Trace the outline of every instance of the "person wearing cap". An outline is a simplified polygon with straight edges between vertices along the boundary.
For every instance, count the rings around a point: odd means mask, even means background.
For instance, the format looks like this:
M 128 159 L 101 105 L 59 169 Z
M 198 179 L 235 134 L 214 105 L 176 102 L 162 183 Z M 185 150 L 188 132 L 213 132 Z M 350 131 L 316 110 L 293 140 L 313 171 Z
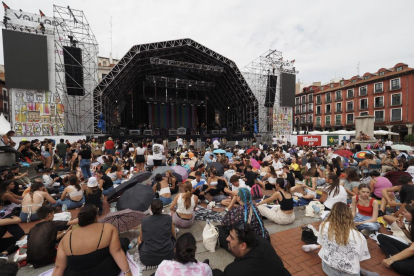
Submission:
M 97 178 L 95 177 L 89 177 L 87 185 L 87 189 L 84 191 L 85 205 L 92 204 L 96 206 L 99 210 L 97 215 L 101 215 L 103 210 L 102 205 L 103 198 L 102 191 L 99 187 Z
M 105 143 L 106 154 L 109 155 L 114 155 L 115 153 L 115 143 L 113 141 L 112 137 L 109 137 L 107 141 Z

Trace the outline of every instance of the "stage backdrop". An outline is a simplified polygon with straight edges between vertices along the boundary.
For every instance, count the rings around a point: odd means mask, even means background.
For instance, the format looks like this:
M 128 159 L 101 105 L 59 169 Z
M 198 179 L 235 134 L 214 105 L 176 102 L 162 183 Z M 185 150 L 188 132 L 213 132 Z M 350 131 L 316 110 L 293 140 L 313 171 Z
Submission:
M 158 127 L 169 128 L 177 128 L 181 127 L 190 128 L 195 128 L 197 123 L 197 107 L 188 105 L 184 106 L 183 105 L 159 104 L 148 104 L 148 112 L 149 124 L 154 124 Z

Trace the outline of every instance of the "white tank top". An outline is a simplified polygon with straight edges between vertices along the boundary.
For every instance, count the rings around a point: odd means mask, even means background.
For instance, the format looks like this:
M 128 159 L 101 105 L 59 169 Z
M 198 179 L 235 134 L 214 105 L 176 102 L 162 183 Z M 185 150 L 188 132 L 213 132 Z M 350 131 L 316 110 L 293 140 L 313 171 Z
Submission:
M 269 176 L 268 181 L 270 184 L 275 184 L 276 182 L 276 178 L 270 177 Z
M 138 147 L 136 149 L 136 154 L 139 155 L 144 155 L 146 148 L 142 148 Z
M 195 196 L 191 195 L 191 204 L 189 208 L 187 210 L 185 207 L 185 202 L 183 198 L 182 197 L 183 194 L 180 194 L 178 199 L 177 202 L 178 207 L 177 208 L 177 213 L 184 214 L 193 214 L 195 206 L 195 202 L 194 197 Z
M 83 193 L 82 189 L 78 190 L 74 187 L 72 186 L 68 186 L 70 187 L 72 191 L 70 192 L 69 193 L 69 197 L 72 198 L 79 196 L 82 196 L 83 194 Z

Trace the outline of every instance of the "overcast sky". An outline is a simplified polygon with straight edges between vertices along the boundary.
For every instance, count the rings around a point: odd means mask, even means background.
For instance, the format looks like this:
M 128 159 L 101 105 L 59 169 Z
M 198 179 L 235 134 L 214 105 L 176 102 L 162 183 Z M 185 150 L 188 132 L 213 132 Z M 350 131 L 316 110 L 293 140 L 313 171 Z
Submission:
M 48 16 L 53 16 L 53 4 L 70 7 L 84 11 L 99 44 L 100 56 L 109 56 L 110 48 L 110 17 L 113 16 L 113 57 L 121 58 L 133 45 L 182 38 L 190 38 L 236 62 L 240 69 L 271 48 L 283 52 L 284 59 L 296 59 L 296 69 L 300 72 L 297 77 L 301 82 L 308 83 L 315 81 L 327 82 L 334 78 L 349 78 L 357 74 L 357 65 L 360 61 L 360 76 L 367 72 L 374 72 L 383 67 L 391 67 L 400 62 L 405 62 L 414 68 L 414 1 L 409 0 L 387 1 L 378 0 L 348 1 L 318 1 L 314 0 L 292 1 L 269 0 L 263 1 L 210 0 L 206 1 L 194 0 L 65 0 L 4 0 L 11 8 L 36 13 L 40 9 Z M 0 63 L 4 62 L 1 54 Z M 0 51 L 3 52 L 2 41 Z

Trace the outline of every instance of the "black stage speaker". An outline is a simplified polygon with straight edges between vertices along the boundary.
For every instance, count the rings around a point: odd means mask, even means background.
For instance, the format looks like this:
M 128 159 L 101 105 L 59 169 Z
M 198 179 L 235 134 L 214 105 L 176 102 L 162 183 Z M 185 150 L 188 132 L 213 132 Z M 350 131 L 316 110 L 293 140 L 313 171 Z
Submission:
M 172 136 L 177 136 L 178 133 L 177 130 L 171 129 L 169 131 L 169 135 Z
M 211 134 L 220 134 L 220 131 L 218 130 L 211 130 Z
M 178 135 L 186 135 L 186 128 L 178 128 L 177 131 Z
M 152 135 L 152 130 L 144 130 L 144 135 Z
M 266 90 L 266 97 L 264 106 L 267 107 L 273 107 L 276 95 L 277 77 L 277 76 L 272 75 L 268 75 L 267 85 Z
M 63 46 L 64 50 L 63 55 L 64 53 L 65 73 L 65 78 L 67 90 L 68 95 L 75 96 L 84 96 L 84 89 L 82 59 L 82 52 L 80 48 L 75 47 Z
M 281 87 L 280 96 L 280 105 L 286 107 L 294 107 L 295 105 L 295 89 L 296 75 L 293 74 L 283 73 L 281 75 L 280 89 Z
M 133 129 L 129 130 L 129 135 L 140 135 L 140 131 L 141 132 L 139 129 L 135 130 L 131 130 Z

